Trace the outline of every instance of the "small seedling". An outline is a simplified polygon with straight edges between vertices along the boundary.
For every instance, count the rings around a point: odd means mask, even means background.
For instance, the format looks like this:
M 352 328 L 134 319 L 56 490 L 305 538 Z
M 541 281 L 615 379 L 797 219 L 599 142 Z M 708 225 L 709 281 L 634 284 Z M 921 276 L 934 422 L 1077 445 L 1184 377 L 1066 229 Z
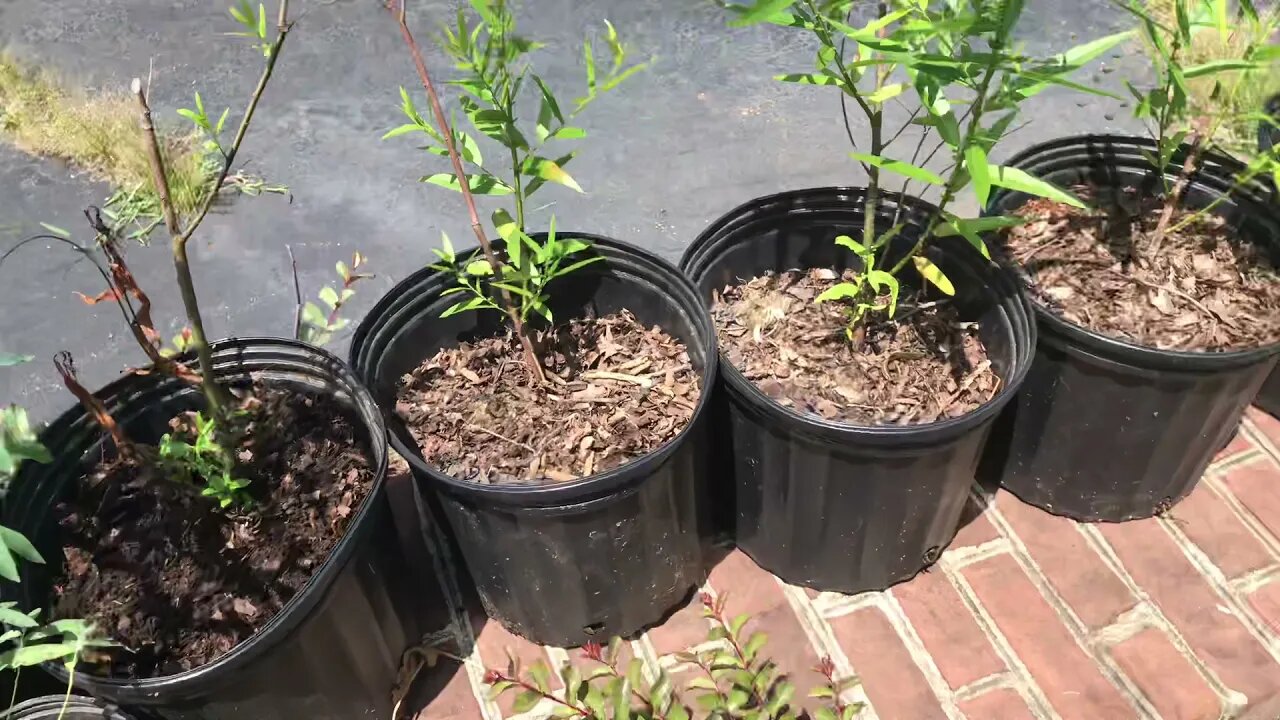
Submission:
M 1154 53 L 1156 81 L 1153 87 L 1145 91 L 1129 83 L 1128 87 L 1135 100 L 1134 116 L 1148 122 L 1157 147 L 1155 152 L 1142 151 L 1162 181 L 1163 206 L 1157 226 L 1140 253 L 1158 254 L 1166 237 L 1200 221 L 1230 197 L 1259 178 L 1268 176 L 1280 186 L 1280 148 L 1258 153 L 1234 176 L 1232 185 L 1209 204 L 1173 222 L 1191 179 L 1208 153 L 1227 150 L 1220 145 L 1221 129 L 1233 123 L 1272 122 L 1260 106 L 1240 109 L 1238 96 L 1252 73 L 1265 72 L 1280 59 L 1280 48 L 1268 42 L 1280 28 L 1280 12 L 1259 13 L 1250 0 L 1240 0 L 1238 15 L 1229 0 L 1172 0 L 1172 22 L 1151 12 L 1137 0 L 1116 0 L 1118 5 L 1136 16 L 1148 48 Z M 1236 24 L 1244 26 L 1239 32 L 1256 40 L 1244 45 L 1226 45 L 1218 58 L 1190 65 L 1185 61 L 1195 47 L 1197 37 L 1208 31 L 1227 38 Z M 1192 83 L 1211 83 L 1209 114 L 1196 113 L 1192 100 Z M 1183 166 L 1174 169 L 1174 156 L 1184 150 Z M 1226 54 L 1232 48 L 1235 56 Z
M 494 217 L 499 235 L 504 238 L 508 263 L 501 263 L 497 275 L 488 260 L 474 259 L 461 265 L 447 236 L 443 237 L 442 248 L 432 248 L 441 260 L 431 268 L 455 275 L 457 286 L 445 291 L 444 295 L 463 293 L 471 296 L 449 307 L 441 316 L 446 317 L 461 312 L 481 309 L 502 310 L 482 284 L 482 280 L 487 280 L 490 287 L 511 293 L 521 321 L 526 323 L 534 312 L 550 323 L 554 320 L 549 301 L 548 287 L 552 281 L 602 259 L 597 256 L 570 262 L 571 257 L 589 249 L 591 245 L 582 239 L 557 237 L 553 216 L 545 241 L 539 242 L 521 230 L 505 211 L 499 210 Z
M 301 305 L 294 336 L 301 340 L 316 345 L 325 345 L 332 339 L 333 335 L 349 325 L 349 319 L 340 317 L 341 308 L 356 294 L 353 287 L 357 282 L 373 276 L 355 272 L 366 263 L 365 257 L 356 251 L 353 255 L 350 266 L 340 260 L 336 265 L 336 271 L 343 284 L 338 288 L 327 286 L 322 288 L 318 295 L 319 299 L 328 310 L 324 310 L 317 304 L 310 302 Z M 295 284 L 297 280 L 295 267 Z
M 839 236 L 834 242 L 854 252 L 860 264 L 854 281 L 836 284 L 818 297 L 817 302 L 841 301 L 849 306 L 847 337 L 856 342 L 869 321 L 895 318 L 901 289 L 900 272 L 910 264 L 925 281 L 947 296 L 956 294 L 952 281 L 922 251 L 933 238 L 961 236 L 989 258 L 982 233 L 1021 222 L 1011 217 L 968 219 L 957 217 L 950 208 L 964 190 L 972 189 L 980 203 L 986 204 L 992 187 L 1002 187 L 1077 205 L 1080 201 L 1016 168 L 994 165 L 986 159 L 995 145 L 1012 131 L 1021 103 L 1054 84 L 1088 90 L 1067 79 L 1070 74 L 1130 36 L 1127 32 L 1088 43 L 1044 61 L 1028 57 L 1012 41 L 1023 7 L 1023 0 L 897 0 L 880 3 L 877 16 L 859 28 L 848 24 L 857 4 L 852 0 L 761 0 L 749 6 L 731 5 L 738 26 L 763 22 L 804 31 L 817 40 L 816 71 L 779 75 L 781 82 L 832 87 L 863 111 L 869 136 L 860 140 L 848 133 L 855 150 L 851 155 L 865 170 L 868 180 L 861 237 Z M 913 247 L 890 263 L 889 250 L 905 226 L 898 215 L 885 227 L 877 220 L 886 174 L 903 177 L 900 193 L 908 196 L 913 182 L 940 188 L 942 197 Z M 887 106 L 914 94 L 915 108 L 898 128 L 886 126 Z M 910 156 L 891 157 L 889 150 L 910 129 L 920 136 Z M 942 150 L 951 161 L 941 175 L 926 166 Z M 931 152 L 923 152 L 931 137 L 937 141 Z
M 587 132 L 573 124 L 578 115 L 603 94 L 614 89 L 645 67 L 645 63 L 627 64 L 627 51 L 613 25 L 606 23 L 610 61 L 600 66 L 590 39 L 583 44 L 587 91 L 568 108 L 533 69 L 528 55 L 544 45 L 518 35 L 512 5 L 505 0 L 473 0 L 474 19 L 460 9 L 455 27 L 444 27 L 441 45 L 462 75 L 448 83 L 460 89 L 459 105 L 475 132 L 503 147 L 509 160 L 505 174 L 489 169 L 476 138 L 447 120 L 419 50 L 407 25 L 404 1 L 392 5 L 429 99 L 435 123 L 425 121 L 406 89 L 400 88 L 401 110 L 409 122 L 387 132 L 383 139 L 404 135 L 425 135 L 427 152 L 451 158 L 454 172 L 423 176 L 422 181 L 462 192 L 483 257 L 458 268 L 453 247 L 445 236 L 444 247 L 435 251 L 442 261 L 434 267 L 453 274 L 459 284 L 450 292 L 470 294 L 469 298 L 450 307 L 448 315 L 468 310 L 496 309 L 506 313 L 524 349 L 525 363 L 537 380 L 544 376 L 534 339 L 524 325 L 533 313 L 552 320 L 546 289 L 550 282 L 599 259 L 565 262 L 591 246 L 581 239 L 555 237 L 553 218 L 547 241 L 538 243 L 527 234 L 528 201 L 548 181 L 583 192 L 577 181 L 564 169 L 577 152 L 551 153 L 548 144 L 584 138 Z M 494 212 L 492 222 L 505 243 L 503 254 L 496 253 L 483 229 L 473 198 L 477 194 L 513 197 L 514 209 Z M 518 108 L 523 91 L 536 95 L 539 111 L 531 133 L 518 122 Z M 497 300 L 488 293 L 495 289 Z
M 191 412 L 175 424 L 174 432 L 163 435 L 157 447 L 159 467 L 180 483 L 189 484 L 203 481 L 202 496 L 212 498 L 224 509 L 232 506 L 243 507 L 252 504 L 252 498 L 245 489 L 250 482 L 236 476 L 237 466 L 234 456 L 223 445 L 218 437 L 219 427 L 201 412 Z
M 521 713 L 543 708 L 551 717 L 590 720 L 689 720 L 694 716 L 717 720 L 796 720 L 801 716 L 795 697 L 795 687 L 783 670 L 764 653 L 769 639 L 763 632 L 747 632 L 750 615 L 728 616 L 724 597 L 703 593 L 699 599 L 709 626 L 707 641 L 696 651 L 674 653 L 668 659 L 685 670 L 678 677 L 687 678 L 683 689 L 677 686 L 675 677 L 661 664 L 652 677 L 639 657 L 623 663 L 625 641 L 616 637 L 606 646 L 594 642 L 583 645 L 579 664 L 567 662 L 557 671 L 564 691 L 552 690 L 551 670 L 544 661 L 525 666 L 511 653 L 505 670 L 488 670 L 483 678 L 494 698 L 511 695 L 515 712 Z M 824 658 L 813 671 L 821 675 L 825 683 L 811 692 L 810 696 L 831 704 L 817 709 L 813 720 L 852 720 L 862 709 L 862 704 L 842 699 L 858 682 L 857 678 L 838 679 L 833 661 Z

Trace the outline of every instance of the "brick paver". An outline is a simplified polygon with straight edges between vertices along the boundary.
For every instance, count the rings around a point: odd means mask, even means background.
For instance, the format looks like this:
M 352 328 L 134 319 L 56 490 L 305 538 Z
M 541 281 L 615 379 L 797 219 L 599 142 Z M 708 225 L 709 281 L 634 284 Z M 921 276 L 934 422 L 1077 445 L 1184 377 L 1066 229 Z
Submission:
M 751 628 L 769 633 L 768 652 L 799 687 L 797 703 L 810 710 L 818 705 L 803 697 L 820 681 L 811 669 L 823 658 L 831 658 L 838 676 L 861 680 L 847 697 L 866 702 L 862 720 L 1052 720 L 1074 718 L 1089 720 L 1280 720 L 1280 422 L 1252 409 L 1240 435 L 1220 454 L 1195 492 L 1164 517 L 1121 524 L 1081 525 L 1043 513 L 1002 492 L 966 527 L 932 570 L 885 592 L 847 596 L 788 587 L 735 550 L 713 568 L 705 590 L 729 596 L 729 611 L 753 613 Z M 416 715 L 419 720 L 501 720 L 512 715 L 509 703 L 483 703 L 482 668 L 503 663 L 507 647 L 521 658 L 564 662 L 580 651 L 536 647 L 488 621 L 474 643 L 463 642 L 469 673 L 455 663 L 443 665 L 455 676 L 436 681 L 433 699 Z M 658 666 L 680 670 L 669 654 L 704 642 L 707 627 L 696 598 L 662 625 L 632 639 L 626 650 L 645 660 L 651 675 Z M 549 718 L 550 707 L 539 706 L 520 720 Z M 693 676 L 679 671 L 677 685 Z

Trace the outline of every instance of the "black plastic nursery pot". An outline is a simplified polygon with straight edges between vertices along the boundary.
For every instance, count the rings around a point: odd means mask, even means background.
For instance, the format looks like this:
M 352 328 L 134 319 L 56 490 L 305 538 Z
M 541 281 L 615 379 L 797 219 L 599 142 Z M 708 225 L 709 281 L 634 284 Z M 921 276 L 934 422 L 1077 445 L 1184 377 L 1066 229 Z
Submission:
M 114 679 L 77 672 L 74 684 L 92 695 L 118 704 L 142 717 L 169 720 L 349 720 L 353 718 L 391 720 L 391 695 L 404 650 L 418 642 L 425 626 L 442 627 L 449 621 L 438 591 L 421 578 L 410 578 L 385 488 L 387 453 L 385 426 L 373 400 L 347 366 L 327 352 L 292 340 L 247 338 L 212 343 L 216 376 L 232 386 L 246 386 L 255 379 L 308 392 L 332 394 L 350 410 L 376 475 L 371 490 L 350 521 L 348 529 L 307 584 L 258 632 L 209 664 L 179 674 L 138 680 Z M 62 415 L 40 435 L 56 459 L 48 466 L 27 462 L 14 480 L 4 509 L 5 523 L 27 535 L 47 559 L 63 555 L 51 508 L 75 489 L 84 458 L 98 457 L 105 441 L 98 427 L 78 406 Z M 135 441 L 154 442 L 167 430 L 170 417 L 202 406 L 200 391 L 177 380 L 154 374 L 124 376 L 96 394 Z M 24 565 L 24 577 L 15 597 L 23 607 L 45 606 L 50 597 L 51 572 L 41 566 Z M 50 663 L 44 668 L 66 682 L 64 666 Z
M 112 704 L 86 697 L 73 696 L 68 699 L 61 695 L 52 695 L 26 701 L 11 708 L 5 716 L 6 720 L 135 720 Z
M 1269 100 L 1266 106 L 1266 111 L 1276 120 L 1272 122 L 1261 122 L 1259 128 L 1259 150 L 1267 152 L 1280 143 L 1280 121 L 1280 96 L 1275 96 Z M 1258 396 L 1254 399 L 1254 404 L 1274 416 L 1280 416 L 1280 370 L 1276 370 L 1269 376 Z M 1272 188 L 1274 202 L 1280 203 L 1280 188 Z
M 1186 352 L 1155 349 L 1104 336 L 1067 322 L 1033 299 L 1041 338 L 1028 379 L 997 428 L 983 466 L 983 477 L 995 480 L 1025 501 L 1051 512 L 1084 521 L 1120 521 L 1160 514 L 1191 492 L 1214 455 L 1228 442 L 1243 413 L 1273 368 L 1280 345 L 1226 352 Z M 1140 151 L 1155 149 L 1150 140 L 1117 136 L 1082 136 L 1034 146 L 1006 163 L 1064 187 L 1086 184 L 1098 188 L 1102 199 L 1108 190 L 1129 187 L 1156 193 L 1159 179 Z M 1269 191 L 1260 184 L 1240 191 L 1216 211 L 1236 228 L 1239 235 L 1268 249 L 1274 262 L 1280 231 L 1280 209 L 1267 201 Z M 1190 183 L 1184 200 L 1188 207 L 1203 207 L 1229 188 L 1237 164 L 1228 158 L 1210 157 Z M 999 191 L 990 198 L 989 214 L 1013 214 L 1029 198 L 1021 193 Z M 1181 168 L 1184 158 L 1174 157 L 1171 168 Z
M 368 385 L 387 419 L 393 447 L 407 459 L 418 482 L 439 500 L 487 614 L 514 633 L 546 645 L 571 646 L 628 635 L 657 622 L 689 596 L 705 577 L 703 551 L 708 535 L 706 488 L 708 454 L 707 394 L 715 378 L 717 355 L 711 320 L 690 283 L 670 264 L 643 250 L 605 237 L 561 231 L 558 236 L 584 238 L 603 259 L 559 280 L 550 288 L 554 315 L 558 320 L 630 310 L 642 324 L 659 326 L 684 343 L 704 390 L 687 428 L 660 449 L 617 468 L 571 482 L 536 485 L 486 485 L 450 477 L 429 463 L 395 411 L 398 381 L 442 348 L 501 331 L 499 313 L 464 313 L 441 319 L 440 314 L 457 300 L 441 293 L 454 286 L 452 277 L 425 268 L 407 278 L 383 297 L 357 330 L 351 348 L 352 365 Z
M 720 388 L 730 426 L 729 443 L 717 449 L 722 467 L 733 467 L 736 489 L 736 533 L 738 545 L 762 566 L 791 583 L 849 593 L 882 589 L 912 576 L 938 559 L 957 531 L 988 429 L 1027 373 L 1036 336 L 1029 305 L 1015 279 L 961 240 L 937 240 L 927 252 L 958 288 L 955 302 L 964 320 L 975 321 L 1003 387 L 989 403 L 961 417 L 922 425 L 861 427 L 837 423 L 782 407 L 761 391 L 723 358 Z M 842 269 L 857 261 L 852 253 L 832 243 L 837 234 L 861 234 L 865 191 L 855 188 L 822 188 L 789 192 L 749 201 L 713 223 L 688 249 L 681 263 L 708 305 L 716 289 L 772 271 L 821 267 Z M 882 199 L 878 216 L 887 229 L 900 208 L 905 226 L 894 249 L 900 253 L 922 233 L 933 206 L 919 200 L 890 194 Z M 917 282 L 904 272 L 903 283 Z

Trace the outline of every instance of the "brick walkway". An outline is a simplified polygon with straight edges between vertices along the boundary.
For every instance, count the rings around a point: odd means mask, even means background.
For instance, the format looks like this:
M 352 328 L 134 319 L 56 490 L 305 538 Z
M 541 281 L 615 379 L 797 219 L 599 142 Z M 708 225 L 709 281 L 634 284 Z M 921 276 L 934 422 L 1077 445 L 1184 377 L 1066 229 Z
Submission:
M 848 596 L 787 587 L 736 550 L 715 567 L 708 583 L 711 593 L 729 593 L 729 611 L 753 613 L 755 626 L 770 634 L 769 654 L 791 674 L 802 698 L 816 678 L 809 670 L 824 656 L 832 658 L 839 673 L 862 680 L 849 697 L 869 703 L 861 718 L 887 720 L 1058 718 L 1088 720 L 1161 717 L 1167 720 L 1280 720 L 1280 422 L 1253 410 L 1236 440 L 1221 454 L 1194 493 L 1164 517 L 1121 524 L 1082 525 L 1041 512 L 1003 492 L 965 529 L 932 570 L 886 592 Z M 465 665 L 418 716 L 421 720 L 495 720 L 511 717 L 508 704 L 488 702 L 480 682 L 484 667 L 505 665 L 505 647 L 527 660 L 543 658 L 558 666 L 578 651 L 539 647 L 510 636 L 497 623 L 488 622 Z M 649 664 L 673 665 L 664 655 L 703 642 L 706 626 L 695 603 L 632 643 L 630 649 Z M 547 717 L 538 707 L 525 718 Z

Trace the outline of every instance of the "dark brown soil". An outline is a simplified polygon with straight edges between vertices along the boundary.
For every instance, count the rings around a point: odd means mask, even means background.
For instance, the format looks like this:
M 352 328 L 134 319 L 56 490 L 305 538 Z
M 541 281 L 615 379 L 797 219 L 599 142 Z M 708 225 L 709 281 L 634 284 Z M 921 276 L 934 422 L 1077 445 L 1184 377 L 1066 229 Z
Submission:
M 441 351 L 403 379 L 397 398 L 397 410 L 420 445 L 425 459 L 450 476 L 480 483 L 536 483 L 569 481 L 607 470 L 654 451 L 680 433 L 689 422 L 700 395 L 700 382 L 684 345 L 657 327 L 645 329 L 628 311 L 595 319 L 577 320 L 558 327 L 540 340 L 549 380 L 544 387 L 531 384 L 517 341 L 510 335 L 479 340 Z
M 57 507 L 64 534 L 65 575 L 55 582 L 57 616 L 90 618 L 107 635 L 127 649 L 113 651 L 103 672 L 118 677 L 142 678 L 166 675 L 205 665 L 255 633 L 304 586 L 338 540 L 369 491 L 374 477 L 355 423 L 331 397 L 259 388 L 246 403 L 247 433 L 238 454 L 258 506 L 250 510 L 220 511 L 192 485 L 181 486 L 161 479 L 157 470 L 112 458 L 98 463 L 84 476 L 77 500 Z
M 765 274 L 742 284 L 727 287 L 716 295 L 713 309 L 721 350 L 732 364 L 779 404 L 833 421 L 859 425 L 921 424 L 962 415 L 991 400 L 1000 386 L 974 324 L 960 322 L 953 307 L 945 303 L 918 303 L 914 293 L 904 286 L 894 321 L 869 324 L 859 345 L 847 338 L 847 307 L 835 302 L 816 304 L 813 299 L 839 281 L 835 272 L 824 269 Z M 853 279 L 851 271 L 843 279 Z
M 1126 208 L 1081 210 L 1042 199 L 1031 200 L 1016 213 L 1032 221 L 1006 232 L 1007 249 L 1012 260 L 1028 271 L 1035 298 L 1065 319 L 1104 335 L 1155 348 L 1188 351 L 1221 351 L 1250 348 L 1280 341 L 1280 284 L 1276 272 L 1253 246 L 1241 242 L 1222 219 L 1211 215 L 1167 236 L 1157 251 L 1152 246 L 1152 234 L 1158 222 L 1161 206 L 1158 200 L 1140 200 L 1131 190 L 1121 197 Z M 1188 214 L 1178 211 L 1169 227 L 1175 226 Z M 1076 188 L 1083 198 L 1091 194 L 1088 188 Z

